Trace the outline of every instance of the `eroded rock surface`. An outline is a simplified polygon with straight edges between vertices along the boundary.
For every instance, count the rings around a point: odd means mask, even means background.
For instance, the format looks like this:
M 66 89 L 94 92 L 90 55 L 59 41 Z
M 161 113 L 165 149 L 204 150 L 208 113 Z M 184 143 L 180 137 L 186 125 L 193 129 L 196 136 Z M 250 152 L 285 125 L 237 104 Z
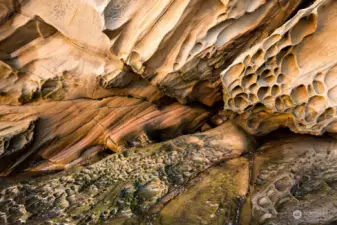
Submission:
M 280 4 L 278 0 L 267 1 L 261 0 L 248 1 L 243 0 L 225 1 L 179 0 L 181 1 L 129 0 L 102 1 L 94 0 L 85 1 L 75 0 L 56 0 L 48 4 L 43 0 L 5 1 L 0 3 L 0 47 L 1 73 L 5 74 L 1 79 L 1 90 L 0 103 L 15 104 L 32 101 L 36 98 L 71 99 L 82 97 L 99 98 L 105 95 L 118 95 L 125 94 L 153 98 L 154 96 L 143 91 L 136 91 L 140 88 L 153 92 L 160 91 L 165 94 L 176 98 L 181 102 L 198 101 L 210 106 L 221 99 L 219 80 L 219 69 L 232 61 L 235 56 L 269 34 L 284 22 L 302 1 L 293 0 Z M 140 79 L 147 79 L 152 85 L 144 83 L 137 84 Z
M 261 153 L 256 156 L 254 162 L 254 187 L 251 193 L 252 205 L 252 218 L 253 224 L 331 224 L 337 221 L 337 172 L 336 168 L 337 162 L 337 141 L 331 138 L 323 137 L 296 136 L 282 140 L 269 142 L 260 148 Z
M 245 158 L 242 157 L 228 161 L 221 165 L 215 166 L 209 169 L 190 182 L 185 188 L 185 191 L 171 201 L 162 209 L 152 224 L 186 224 L 190 225 L 195 224 L 237 224 L 239 221 L 241 208 L 248 192 L 249 186 L 249 176 L 250 170 L 249 161 Z
M 32 171 L 61 170 L 68 166 L 76 165 L 81 159 L 94 154 L 107 148 L 114 152 L 119 152 L 138 143 L 145 145 L 155 141 L 169 139 L 184 134 L 194 132 L 209 114 L 208 110 L 198 107 L 189 107 L 175 103 L 159 108 L 155 105 L 141 99 L 121 97 L 113 97 L 100 100 L 85 99 L 69 101 L 47 101 L 17 106 L 1 106 L 0 111 L 0 125 L 2 125 L 0 136 L 2 140 L 1 145 L 0 165 L 3 175 L 9 174 L 14 170 L 23 170 L 28 168 Z
M 246 134 L 242 129 L 229 122 L 217 128 L 203 133 L 178 137 L 171 141 L 156 144 L 143 148 L 136 148 L 126 152 L 113 155 L 93 165 L 74 171 L 60 173 L 53 176 L 11 184 L 4 185 L 0 191 L 0 212 L 1 224 L 39 224 L 44 222 L 55 223 L 85 224 L 111 221 L 112 224 L 135 223 L 148 213 L 154 213 L 161 209 L 161 202 L 166 202 L 184 190 L 184 186 L 201 172 L 218 163 L 238 156 L 253 149 L 255 145 L 253 139 Z M 210 192 L 219 192 L 213 196 L 214 200 L 210 199 L 209 205 L 223 200 L 226 208 L 222 210 L 228 211 L 227 206 L 234 208 L 229 213 L 222 213 L 219 205 L 220 220 L 227 221 L 235 219 L 231 215 L 235 215 L 236 197 L 244 196 L 247 191 L 248 164 L 245 159 L 233 161 L 211 169 L 202 176 L 200 182 L 204 182 L 203 186 L 198 185 L 183 194 L 180 198 L 187 198 L 196 194 L 195 191 L 207 189 L 208 178 L 214 183 Z M 171 207 L 171 203 L 163 209 L 162 217 L 169 218 L 166 212 Z M 211 205 L 209 213 L 217 214 L 216 209 Z M 222 194 L 225 194 L 227 201 L 221 199 Z M 199 200 L 201 209 L 204 198 Z M 236 174 L 240 167 L 241 172 Z M 190 222 L 196 221 L 191 218 Z
M 102 223 L 115 224 L 238 224 L 331 224 L 337 220 L 337 184 L 336 179 L 337 141 L 330 137 L 317 137 L 282 133 L 273 140 L 268 141 L 255 151 L 256 142 L 238 126 L 229 121 L 219 127 L 203 133 L 182 136 L 167 142 L 159 143 L 140 148 L 133 148 L 128 151 L 110 156 L 92 165 L 44 177 L 25 180 L 3 180 L 0 190 L 0 213 L 2 224 L 54 224 L 58 223 L 81 224 L 98 224 Z
M 1 132 L 0 169 L 2 175 L 8 175 L 28 169 L 32 171 L 62 169 L 85 161 L 82 156 L 89 158 L 105 149 L 118 150 L 124 149 L 125 142 L 140 142 L 132 140 L 137 138 L 148 142 L 166 140 L 183 134 L 195 132 L 201 126 L 203 130 L 212 128 L 208 124 L 202 125 L 207 120 L 206 116 L 217 114 L 222 104 L 221 82 L 219 78 L 220 72 L 233 61 L 235 57 L 269 35 L 292 15 L 303 0 L 282 1 L 276 0 L 234 0 L 230 1 L 216 0 L 167 0 L 163 1 L 151 0 L 54 0 L 48 3 L 44 0 L 8 0 L 0 2 L 0 126 L 6 131 Z M 149 133 L 159 137 L 149 141 Z M 14 147 L 11 140 L 18 140 L 18 145 Z M 23 129 L 21 122 L 30 126 Z
M 289 134 L 272 141 L 267 137 L 259 139 L 259 151 L 254 152 L 257 146 L 251 135 L 261 136 L 281 127 L 289 127 L 293 132 L 320 135 L 325 132 L 336 133 L 337 87 L 336 73 L 337 51 L 336 32 L 337 22 L 337 2 L 332 0 L 79 0 L 0 0 L 0 176 L 0 224 L 192 224 L 328 224 L 337 222 L 337 169 L 337 141 L 330 137 L 317 137 Z M 64 169 L 70 170 L 36 178 L 32 176 Z M 21 174 L 15 180 L 5 177 Z M 87 165 L 83 167 L 71 168 L 77 165 Z
M 328 0 L 318 0 L 310 7 L 299 11 L 297 15 L 278 29 L 269 37 L 237 58 L 233 64 L 223 72 L 222 77 L 224 88 L 225 109 L 239 113 L 237 121 L 251 133 L 262 135 L 281 126 L 286 126 L 295 132 L 319 135 L 325 132 L 336 132 L 336 84 L 336 64 L 337 60 L 336 23 L 337 2 Z

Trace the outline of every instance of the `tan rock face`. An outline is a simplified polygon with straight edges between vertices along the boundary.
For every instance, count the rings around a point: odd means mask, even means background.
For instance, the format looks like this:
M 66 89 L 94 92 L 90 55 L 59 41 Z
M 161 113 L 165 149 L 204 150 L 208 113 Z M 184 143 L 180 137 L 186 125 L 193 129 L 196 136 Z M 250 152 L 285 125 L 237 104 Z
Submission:
M 34 171 L 61 169 L 80 163 L 106 149 L 120 151 L 136 143 L 143 145 L 157 141 L 165 140 L 200 129 L 205 130 L 224 122 L 221 118 L 212 118 L 210 124 L 203 125 L 208 115 L 216 114 L 222 101 L 221 83 L 219 79 L 220 72 L 233 61 L 236 56 L 270 34 L 288 18 L 302 2 L 293 0 L 287 2 L 258 0 L 249 1 L 241 0 L 225 1 L 221 0 L 167 0 L 163 1 L 149 0 L 55 0 L 48 3 L 44 0 L 12 1 L 0 1 L 0 173 L 6 175 L 27 169 Z
M 281 127 L 287 127 L 297 133 L 321 135 L 325 132 L 336 133 L 337 64 L 337 0 L 101 0 L 0 0 L 0 224 L 159 224 L 329 224 L 336 223 L 337 203 L 337 141 L 331 137 L 317 137 L 287 133 L 283 130 L 268 134 Z M 270 134 L 254 141 L 254 136 Z M 35 178 L 48 172 L 56 174 Z
M 18 167 L 32 167 L 31 171 L 63 169 L 68 164 L 77 163 L 80 158 L 88 154 L 93 154 L 103 150 L 104 146 L 112 151 L 121 151 L 126 147 L 139 143 L 144 136 L 151 144 L 151 139 L 164 140 L 194 131 L 209 114 L 205 109 L 196 107 L 189 107 L 174 103 L 160 109 L 153 104 L 140 99 L 121 97 L 113 97 L 100 100 L 84 100 L 41 102 L 19 106 L 2 106 L 0 110 L 0 124 L 2 128 L 0 135 L 1 147 L 0 163 L 3 174 L 8 174 Z M 34 166 L 30 164 L 31 161 L 40 162 L 42 158 L 43 163 Z
M 269 37 L 236 59 L 234 63 L 221 74 L 224 87 L 224 93 L 225 109 L 242 114 L 237 117 L 237 121 L 249 131 L 258 134 L 265 134 L 281 126 L 286 126 L 295 132 L 319 135 L 325 132 L 336 132 L 336 78 L 337 47 L 336 38 L 336 15 L 337 5 L 336 1 L 320 0 L 307 9 L 302 10 L 293 18 L 278 29 Z
M 152 94 L 133 93 L 139 88 L 150 89 L 146 83 L 141 86 L 133 84 L 141 77 L 149 81 L 154 86 L 158 86 L 163 93 L 176 98 L 181 102 L 192 101 L 199 101 L 207 105 L 212 105 L 221 98 L 218 79 L 219 69 L 232 61 L 233 57 L 282 24 L 301 1 L 291 1 L 281 5 L 275 0 L 271 1 L 255 0 L 249 3 L 243 0 L 229 1 L 203 1 L 199 0 L 163 1 L 133 0 L 101 1 L 93 0 L 87 1 L 73 0 L 69 1 L 59 0 L 47 4 L 44 0 L 32 1 L 10 1 L 1 3 L 2 13 L 0 31 L 0 59 L 7 63 L 1 65 L 1 72 L 7 75 L 2 78 L 2 94 L 0 101 L 6 104 L 24 103 L 38 97 L 58 99 L 70 99 L 82 97 L 97 98 L 104 96 L 102 88 L 109 88 L 106 94 L 119 95 L 127 93 L 134 96 L 152 97 Z M 124 92 L 115 88 L 127 88 Z

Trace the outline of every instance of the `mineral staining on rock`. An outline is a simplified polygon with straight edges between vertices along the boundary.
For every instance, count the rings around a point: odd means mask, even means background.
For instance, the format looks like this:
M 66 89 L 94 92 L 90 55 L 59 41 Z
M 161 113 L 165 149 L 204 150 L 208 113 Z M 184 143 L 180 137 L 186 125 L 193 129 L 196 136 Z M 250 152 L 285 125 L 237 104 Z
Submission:
M 1 106 L 0 111 L 0 123 L 2 130 L 0 134 L 3 154 L 0 155 L 0 167 L 3 174 L 8 174 L 17 169 L 23 170 L 29 168 L 33 171 L 59 170 L 74 164 L 89 150 L 104 150 L 96 146 L 105 146 L 112 151 L 118 152 L 144 137 L 151 143 L 151 137 L 167 139 L 195 131 L 209 114 L 209 112 L 199 107 L 189 107 L 174 103 L 160 109 L 155 105 L 141 99 L 121 97 L 112 97 L 99 100 L 82 99 L 70 101 L 47 101 L 36 104 L 26 104 L 22 106 Z M 34 139 L 36 140 L 31 145 L 27 145 Z M 33 160 L 36 165 L 30 165 Z
M 335 34 L 337 2 L 328 0 L 318 0 L 310 7 L 299 11 L 297 15 L 278 29 L 269 37 L 237 58 L 234 63 L 225 70 L 222 74 L 225 96 L 225 109 L 244 114 L 238 117 L 239 123 L 252 133 L 259 134 L 265 134 L 281 126 L 287 126 L 294 132 L 318 135 L 326 132 L 336 132 L 335 124 L 336 116 L 336 64 L 337 60 Z
M 16 132 L 8 131 L 0 134 L 2 149 L 8 153 L 0 157 L 0 170 L 2 175 L 8 175 L 28 169 L 36 171 L 43 170 L 56 170 L 79 164 L 85 157 L 94 156 L 103 149 L 118 150 L 124 149 L 128 142 L 134 143 L 139 141 L 133 139 L 145 139 L 145 144 L 155 141 L 167 140 L 182 134 L 193 133 L 207 120 L 206 116 L 217 114 L 222 103 L 220 72 L 233 61 L 236 56 L 270 34 L 279 26 L 283 24 L 303 1 L 292 0 L 287 2 L 255 0 L 248 2 L 244 0 L 225 1 L 219 0 L 178 0 L 157 1 L 153 0 L 87 0 L 55 0 L 47 4 L 44 0 L 15 1 L 0 1 L 0 123 L 9 125 Z M 8 140 L 21 135 L 26 139 L 15 147 L 8 147 Z M 18 124 L 25 120 L 30 121 L 31 127 L 22 133 Z M 150 140 L 149 134 L 155 135 L 158 131 L 162 134 L 157 140 Z
M 53 223 L 69 223 L 84 224 L 108 221 L 121 223 L 134 220 L 133 216 L 141 216 L 150 213 L 151 208 L 167 198 L 174 198 L 177 189 L 181 189 L 201 172 L 214 165 L 227 159 L 237 157 L 246 152 L 251 151 L 254 147 L 254 140 L 243 131 L 244 130 L 229 122 L 217 128 L 204 133 L 182 136 L 167 142 L 155 144 L 144 148 L 135 148 L 123 153 L 113 155 L 95 164 L 79 170 L 60 173 L 55 175 L 34 180 L 23 181 L 15 184 L 8 184 L 1 188 L 0 200 L 1 204 L 0 212 L 1 218 L 9 224 L 19 224 L 23 222 L 30 224 L 37 224 L 49 221 Z M 220 198 L 222 194 L 228 194 L 226 203 L 230 207 L 235 207 L 235 196 L 244 196 L 247 191 L 247 161 L 243 159 L 233 161 L 212 169 L 200 178 L 206 182 L 209 176 L 214 178 L 213 191 L 218 191 L 216 184 L 221 184 L 224 189 L 216 198 Z M 246 169 L 241 171 L 243 177 L 234 174 L 242 164 Z M 225 178 L 233 175 L 231 179 L 233 183 Z M 227 170 L 222 176 L 218 172 Z M 222 213 L 222 217 L 228 215 Z

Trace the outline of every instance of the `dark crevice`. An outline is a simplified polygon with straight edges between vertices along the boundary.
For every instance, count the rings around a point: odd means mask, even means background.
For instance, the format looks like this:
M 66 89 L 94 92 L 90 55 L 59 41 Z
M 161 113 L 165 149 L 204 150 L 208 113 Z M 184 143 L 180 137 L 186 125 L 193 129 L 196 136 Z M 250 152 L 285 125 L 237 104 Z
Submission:
M 310 6 L 315 3 L 316 0 L 302 0 L 302 2 L 297 8 L 289 17 L 287 21 L 285 21 L 285 23 L 295 16 L 298 12 L 298 11 L 306 8 Z

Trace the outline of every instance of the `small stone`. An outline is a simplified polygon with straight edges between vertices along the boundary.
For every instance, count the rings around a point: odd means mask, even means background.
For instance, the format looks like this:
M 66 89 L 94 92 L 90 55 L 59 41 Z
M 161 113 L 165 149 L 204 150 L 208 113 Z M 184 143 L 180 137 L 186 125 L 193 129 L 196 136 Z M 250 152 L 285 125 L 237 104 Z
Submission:
M 272 214 L 268 213 L 265 213 L 265 214 L 261 216 L 260 221 L 260 223 L 263 223 L 268 219 L 272 218 Z
M 270 203 L 267 197 L 263 197 L 258 200 L 258 204 L 262 207 L 266 208 Z
M 289 177 L 285 177 L 279 180 L 275 183 L 275 188 L 280 191 L 282 192 L 287 190 L 287 189 L 291 188 L 292 184 L 292 182 Z
M 202 132 L 209 130 L 212 128 L 208 123 L 206 123 L 202 125 L 200 129 Z
M 220 116 L 216 115 L 212 117 L 211 120 L 211 121 L 213 124 L 218 126 L 224 123 L 224 121 Z
M 66 199 L 66 195 L 65 193 L 63 194 L 58 198 L 55 200 L 54 204 L 59 207 L 63 209 L 69 207 L 70 204 L 69 203 Z

